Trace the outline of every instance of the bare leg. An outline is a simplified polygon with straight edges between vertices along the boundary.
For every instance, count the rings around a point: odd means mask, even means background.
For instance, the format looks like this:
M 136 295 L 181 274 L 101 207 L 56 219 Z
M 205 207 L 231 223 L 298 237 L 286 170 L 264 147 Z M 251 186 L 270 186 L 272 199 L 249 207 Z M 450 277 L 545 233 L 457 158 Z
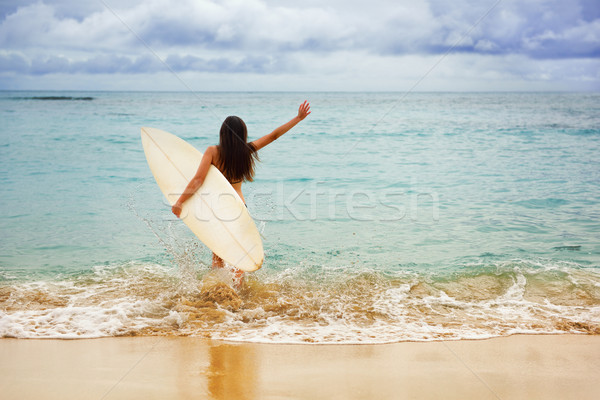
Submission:
M 214 253 L 213 252 L 212 263 L 212 268 L 224 268 L 224 261 L 218 256 Z
M 238 287 L 240 286 L 244 277 L 244 271 L 238 269 L 234 267 L 232 267 L 232 276 L 235 286 Z M 226 267 L 224 262 L 220 257 L 213 253 L 212 263 L 212 267 L 215 268 L 222 268 Z

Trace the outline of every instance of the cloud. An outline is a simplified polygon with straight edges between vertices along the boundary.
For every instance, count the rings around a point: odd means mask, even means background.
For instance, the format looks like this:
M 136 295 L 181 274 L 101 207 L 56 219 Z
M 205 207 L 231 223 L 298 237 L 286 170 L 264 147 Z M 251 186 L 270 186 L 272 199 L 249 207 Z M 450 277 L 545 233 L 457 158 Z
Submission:
M 0 54 L 0 72 L 17 74 L 22 73 L 34 75 L 43 75 L 61 73 L 71 74 L 74 73 L 97 74 L 124 73 L 142 73 L 157 72 L 164 68 L 158 63 L 156 59 L 150 56 L 143 56 L 136 58 L 132 58 L 116 55 L 98 55 L 86 60 L 78 61 L 73 61 L 63 56 L 34 57 L 31 61 L 19 54 Z
M 39 53 L 48 52 L 63 52 L 76 50 L 90 52 L 107 50 L 118 51 L 125 49 L 124 45 L 134 42 L 130 39 L 131 35 L 126 29 L 113 15 L 110 19 L 105 11 L 92 14 L 81 21 L 71 18 L 57 16 L 56 10 L 53 6 L 42 3 L 36 3 L 25 7 L 18 8 L 14 13 L 7 16 L 0 24 L 0 47 L 7 50 L 14 49 Z
M 597 63 L 600 56 L 600 11 L 596 0 L 500 0 L 454 0 L 395 1 L 307 0 L 300 3 L 290 0 L 179 0 L 175 8 L 171 0 L 103 0 L 110 8 L 105 7 L 102 2 L 82 2 L 78 0 L 5 0 L 0 7 L 0 74 L 42 76 L 54 74 L 149 74 L 169 71 L 156 54 L 174 71 L 215 74 L 238 74 L 311 76 L 314 81 L 329 79 L 330 75 L 351 76 L 360 66 L 385 62 L 388 69 L 397 68 L 398 60 L 413 56 L 427 61 L 432 56 L 440 56 L 450 49 L 450 56 L 496 57 L 499 65 L 512 70 L 501 59 L 518 59 L 536 70 L 535 65 L 546 60 L 566 60 L 557 71 L 544 75 L 555 77 L 577 71 L 568 64 Z M 480 68 L 490 68 L 494 63 L 483 63 Z M 365 68 L 361 79 L 367 79 L 369 71 Z
M 422 8 L 416 15 L 405 13 L 390 16 L 385 25 L 385 31 L 394 33 L 391 40 L 382 42 L 388 46 L 382 50 L 394 54 L 418 53 L 439 54 L 453 47 L 453 52 L 460 53 L 499 54 L 497 55 L 520 54 L 535 58 L 547 58 L 552 59 L 598 57 L 600 50 L 600 18 L 591 18 L 583 15 L 589 10 L 590 5 L 588 1 L 533 0 L 526 2 L 510 0 L 479 2 L 468 0 L 458 0 L 451 2 L 443 0 L 430 0 L 426 8 Z M 375 32 L 376 36 L 385 37 L 379 32 Z
M 54 6 L 38 3 L 19 8 L 13 13 L 6 16 L 0 25 L 0 46 L 6 49 L 15 48 L 37 48 L 48 45 L 61 49 L 112 49 L 116 51 L 129 51 L 140 49 L 141 45 L 130 31 L 156 49 L 172 48 L 229 49 L 248 51 L 293 51 L 304 49 L 330 51 L 343 46 L 343 41 L 349 37 L 350 29 L 338 18 L 333 10 L 274 7 L 269 7 L 260 0 L 228 1 L 221 2 L 181 0 L 175 8 L 168 0 L 159 0 L 152 2 L 144 2 L 127 9 L 113 8 L 118 18 L 108 9 L 97 11 L 80 20 L 59 15 Z
M 523 42 L 523 47 L 527 49 L 529 54 L 533 57 L 540 58 L 568 58 L 589 57 L 596 58 L 600 56 L 600 20 L 596 20 L 591 22 L 581 22 L 574 26 L 558 31 L 549 29 L 527 38 Z
M 352 49 L 394 54 L 425 53 L 442 53 L 452 46 L 459 52 L 502 54 L 518 53 L 540 58 L 596 57 L 599 51 L 600 19 L 592 19 L 585 13 L 592 7 L 588 1 L 535 0 L 524 3 L 516 0 L 491 1 L 459 0 L 455 1 L 433 0 L 414 3 L 402 2 L 391 5 L 367 19 L 358 14 L 344 14 L 331 7 L 287 7 L 272 5 L 260 0 L 195 1 L 181 0 L 176 8 L 167 0 L 156 0 L 113 9 L 125 25 L 108 9 L 100 9 L 78 19 L 59 12 L 59 6 L 36 3 L 21 7 L 5 17 L 0 26 L 0 46 L 5 49 L 40 48 L 46 46 L 59 50 L 78 50 L 126 52 L 141 51 L 143 47 L 130 30 L 156 49 L 183 49 L 201 51 L 230 50 L 234 51 L 287 53 L 300 51 L 327 52 Z M 479 20 L 489 12 L 484 20 Z
M 271 73 L 278 73 L 293 70 L 292 66 L 287 65 L 286 60 L 278 59 L 267 56 L 247 56 L 239 60 L 235 60 L 223 57 L 218 58 L 208 59 L 191 55 L 182 56 L 176 55 L 170 55 L 166 60 L 166 64 L 173 70 L 177 72 L 188 71 L 222 73 L 256 73 L 260 74 Z
M 170 71 L 181 72 L 187 71 L 198 72 L 227 73 L 255 73 L 259 74 L 276 73 L 293 70 L 294 66 L 288 66 L 285 60 L 281 60 L 266 56 L 254 56 L 244 57 L 238 60 L 225 57 L 211 58 L 204 58 L 191 55 L 182 56 L 175 54 L 170 55 L 162 62 L 152 55 L 144 55 L 137 57 L 131 57 L 119 55 L 105 54 L 94 56 L 88 59 L 73 61 L 63 56 L 37 57 L 31 60 L 19 54 L 0 54 L 0 71 L 6 73 L 25 73 L 35 75 L 43 75 L 61 73 L 76 74 L 129 74 L 150 73 Z
M 26 58 L 19 54 L 13 53 L 8 54 L 0 54 L 0 72 L 4 72 L 25 73 L 30 70 L 30 64 Z

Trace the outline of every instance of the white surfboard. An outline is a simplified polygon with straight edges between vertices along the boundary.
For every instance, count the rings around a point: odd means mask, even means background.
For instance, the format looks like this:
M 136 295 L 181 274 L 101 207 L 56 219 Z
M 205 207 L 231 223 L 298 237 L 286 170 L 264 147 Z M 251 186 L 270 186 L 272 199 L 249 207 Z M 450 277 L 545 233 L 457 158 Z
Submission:
M 261 238 L 254 222 L 240 197 L 228 181 L 216 167 L 211 165 L 203 183 L 196 193 L 183 204 L 181 218 L 196 236 L 211 250 L 229 264 L 243 271 L 255 271 L 261 267 L 264 259 L 264 253 Z M 142 143 L 149 166 L 161 190 L 170 204 L 174 204 L 196 172 L 202 158 L 202 153 L 185 141 L 174 135 L 158 129 L 143 127 L 141 131 Z

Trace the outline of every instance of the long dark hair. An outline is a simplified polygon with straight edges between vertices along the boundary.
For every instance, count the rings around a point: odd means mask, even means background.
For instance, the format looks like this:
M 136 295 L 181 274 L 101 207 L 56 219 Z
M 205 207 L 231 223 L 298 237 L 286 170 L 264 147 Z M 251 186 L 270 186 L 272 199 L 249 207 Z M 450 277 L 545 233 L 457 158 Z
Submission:
M 228 116 L 222 124 L 220 131 L 220 139 L 218 147 L 221 165 L 221 169 L 226 178 L 231 182 L 246 181 L 252 181 L 253 179 L 255 162 L 258 158 L 257 151 L 252 143 L 247 143 L 247 138 L 248 134 L 246 125 L 242 119 L 236 116 Z

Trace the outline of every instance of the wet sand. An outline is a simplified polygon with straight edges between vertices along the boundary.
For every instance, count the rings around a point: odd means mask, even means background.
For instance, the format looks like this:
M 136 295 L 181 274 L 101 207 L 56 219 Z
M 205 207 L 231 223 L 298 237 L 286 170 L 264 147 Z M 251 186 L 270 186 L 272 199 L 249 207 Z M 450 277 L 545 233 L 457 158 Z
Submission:
M 3 399 L 301 399 L 595 399 L 600 389 L 600 336 L 582 335 L 519 335 L 510 337 L 471 341 L 411 342 L 382 345 L 304 345 L 240 344 L 185 337 L 148 337 L 58 340 L 0 339 L 0 392 Z

